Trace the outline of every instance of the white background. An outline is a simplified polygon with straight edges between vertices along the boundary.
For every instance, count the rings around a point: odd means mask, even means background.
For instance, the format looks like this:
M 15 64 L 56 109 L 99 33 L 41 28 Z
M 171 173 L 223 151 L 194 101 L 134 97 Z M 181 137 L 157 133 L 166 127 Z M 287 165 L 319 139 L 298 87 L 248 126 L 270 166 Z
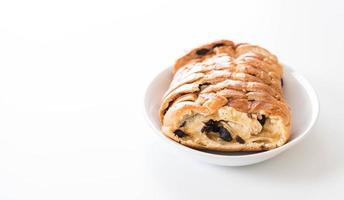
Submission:
M 156 1 L 152 0 L 140 1 L 82 1 L 70 0 L 48 1 L 13 1 L 0 1 L 0 199 L 30 200 L 81 199 L 235 199 L 344 199 L 344 135 L 343 131 L 344 115 L 344 4 L 339 1 Z M 201 44 L 223 38 L 262 45 L 277 55 L 281 61 L 293 67 L 310 81 L 319 94 L 321 106 L 320 118 L 314 130 L 305 141 L 280 156 L 260 164 L 237 168 L 217 167 L 195 161 L 168 152 L 146 124 L 142 115 L 143 95 L 146 86 L 155 74 L 173 63 L 175 59 L 189 49 Z

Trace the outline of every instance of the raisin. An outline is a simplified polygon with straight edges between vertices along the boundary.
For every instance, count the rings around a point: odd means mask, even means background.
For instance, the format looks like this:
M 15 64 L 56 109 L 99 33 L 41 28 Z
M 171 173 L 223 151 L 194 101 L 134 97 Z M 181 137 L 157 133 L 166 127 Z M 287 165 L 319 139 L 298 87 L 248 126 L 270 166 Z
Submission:
M 219 132 L 220 126 L 219 127 L 219 122 L 217 121 L 215 121 L 211 119 L 212 120 L 210 120 L 204 124 L 209 127 L 209 130 L 215 132 Z
M 220 138 L 228 142 L 229 142 L 233 139 L 232 138 L 229 131 L 225 128 L 224 127 L 220 127 L 219 130 L 219 132 Z
M 197 55 L 202 56 L 207 54 L 210 50 L 205 48 L 203 48 L 196 51 L 196 53 Z
M 205 124 L 205 125 L 201 130 L 201 132 L 205 133 L 210 132 L 219 132 L 221 126 L 218 121 L 215 121 L 211 119 L 203 124 Z
M 209 121 L 204 124 L 208 126 L 213 126 L 217 125 L 217 122 L 211 119 Z
M 214 45 L 213 48 L 224 46 L 226 44 L 220 43 L 218 43 Z
M 201 90 L 205 87 L 203 86 L 207 86 L 211 84 L 207 82 L 206 82 L 204 83 L 199 84 L 198 88 L 200 89 L 198 90 Z
M 282 77 L 281 79 L 281 86 L 283 87 L 284 84 L 283 79 Z
M 261 115 L 261 117 L 258 117 L 258 120 L 261 125 L 264 126 L 264 125 L 266 121 L 266 119 L 265 115 Z
M 186 135 L 185 132 L 181 131 L 183 130 L 177 129 L 178 130 L 174 131 L 175 135 L 179 136 L 177 137 L 182 137 Z
M 241 137 L 237 135 L 235 139 L 238 143 L 243 144 L 245 143 L 245 140 L 241 138 Z
M 211 131 L 212 131 L 212 130 L 210 126 L 203 126 L 201 130 L 202 133 L 207 133 Z
M 213 127 L 212 125 L 212 131 L 215 132 L 219 132 L 220 131 L 220 127 L 218 125 L 214 125 Z

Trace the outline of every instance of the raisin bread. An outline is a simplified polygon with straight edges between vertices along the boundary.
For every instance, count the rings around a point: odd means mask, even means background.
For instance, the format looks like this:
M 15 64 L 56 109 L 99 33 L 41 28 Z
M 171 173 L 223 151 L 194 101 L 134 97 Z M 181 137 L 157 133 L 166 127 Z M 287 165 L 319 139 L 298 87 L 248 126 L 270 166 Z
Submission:
M 222 40 L 198 47 L 176 61 L 173 70 L 174 76 L 169 88 L 163 97 L 160 109 L 160 117 L 162 124 L 162 132 L 170 138 L 184 145 L 198 149 L 222 151 L 257 151 L 273 149 L 286 143 L 290 136 L 290 110 L 284 98 L 282 89 L 283 85 L 283 69 L 275 56 L 262 47 L 244 43 L 237 44 L 227 40 Z

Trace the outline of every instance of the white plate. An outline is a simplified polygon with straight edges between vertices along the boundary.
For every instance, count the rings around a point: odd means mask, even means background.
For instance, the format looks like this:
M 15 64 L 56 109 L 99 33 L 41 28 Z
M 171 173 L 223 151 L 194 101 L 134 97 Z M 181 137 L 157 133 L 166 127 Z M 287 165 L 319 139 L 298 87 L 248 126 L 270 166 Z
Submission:
M 145 94 L 144 103 L 146 118 L 156 134 L 167 147 L 172 148 L 171 150 L 178 153 L 206 162 L 213 164 L 227 166 L 240 166 L 254 164 L 271 158 L 287 150 L 302 140 L 310 131 L 317 119 L 319 111 L 319 104 L 317 96 L 314 90 L 305 78 L 304 78 L 289 67 L 284 66 L 285 71 L 283 79 L 284 83 L 284 91 L 286 99 L 292 110 L 292 135 L 288 143 L 278 148 L 272 150 L 261 152 L 222 153 L 207 152 L 193 149 L 182 145 L 168 138 L 160 131 L 161 125 L 159 119 L 159 108 L 163 94 L 167 90 L 172 79 L 171 67 L 164 70 L 155 77 L 148 87 Z

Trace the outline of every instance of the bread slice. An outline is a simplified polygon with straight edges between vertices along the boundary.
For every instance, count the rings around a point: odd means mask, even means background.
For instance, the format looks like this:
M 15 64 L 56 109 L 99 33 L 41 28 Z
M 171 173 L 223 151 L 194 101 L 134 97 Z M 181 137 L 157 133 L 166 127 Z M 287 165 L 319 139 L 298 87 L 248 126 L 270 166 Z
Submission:
M 198 47 L 176 61 L 173 70 L 174 76 L 169 88 L 164 95 L 160 109 L 160 117 L 162 124 L 162 131 L 165 135 L 182 144 L 193 148 L 200 149 L 222 151 L 257 151 L 273 149 L 286 143 L 290 136 L 290 110 L 284 98 L 282 89 L 283 85 L 283 69 L 275 56 L 263 48 L 245 43 L 235 44 L 231 41 L 222 40 Z

